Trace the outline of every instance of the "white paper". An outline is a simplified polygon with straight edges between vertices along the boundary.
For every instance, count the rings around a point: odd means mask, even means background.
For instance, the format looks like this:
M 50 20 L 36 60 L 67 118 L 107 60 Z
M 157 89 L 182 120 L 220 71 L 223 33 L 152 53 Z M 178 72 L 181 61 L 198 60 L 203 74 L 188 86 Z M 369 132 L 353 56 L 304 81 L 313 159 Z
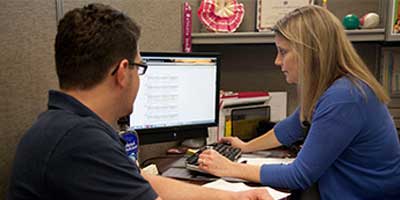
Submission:
M 286 118 L 287 116 L 287 92 L 269 92 L 271 98 L 267 105 L 269 105 L 271 109 L 270 117 L 270 121 L 274 122 L 278 122 Z
M 217 142 L 219 137 L 218 134 L 218 126 L 212 126 L 214 127 L 210 127 L 209 126 L 208 131 L 207 144 L 212 144 Z
M 218 179 L 218 180 L 203 185 L 203 187 L 218 189 L 228 191 L 232 191 L 236 192 L 240 191 L 244 191 L 252 189 L 266 189 L 273 198 L 274 199 L 281 199 L 286 197 L 290 195 L 290 193 L 281 192 L 266 186 L 262 187 L 252 187 L 247 185 L 243 183 L 231 183 L 226 181 L 222 179 Z
M 296 158 L 261 158 L 247 157 L 243 157 L 243 156 L 237 160 L 239 161 L 237 162 L 246 162 L 247 164 L 256 165 L 261 166 L 259 165 L 268 164 L 288 164 L 292 163 L 295 159 Z

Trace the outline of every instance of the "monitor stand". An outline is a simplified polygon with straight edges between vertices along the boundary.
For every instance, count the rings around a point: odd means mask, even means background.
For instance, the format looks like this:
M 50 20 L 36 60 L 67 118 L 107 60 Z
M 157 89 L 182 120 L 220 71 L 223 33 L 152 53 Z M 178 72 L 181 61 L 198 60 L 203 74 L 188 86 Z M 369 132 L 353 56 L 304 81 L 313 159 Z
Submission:
M 199 148 L 205 145 L 206 143 L 206 138 L 202 137 L 198 137 L 200 138 L 194 138 L 186 139 L 182 141 L 182 146 L 185 146 L 191 148 Z

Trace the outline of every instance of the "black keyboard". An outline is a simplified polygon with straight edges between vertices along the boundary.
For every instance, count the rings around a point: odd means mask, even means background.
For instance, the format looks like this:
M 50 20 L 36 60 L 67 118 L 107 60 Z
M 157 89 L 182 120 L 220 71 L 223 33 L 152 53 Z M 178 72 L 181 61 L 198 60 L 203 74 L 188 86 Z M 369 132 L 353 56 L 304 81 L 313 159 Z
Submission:
M 219 143 L 215 143 L 203 147 L 199 149 L 196 153 L 186 159 L 186 167 L 187 169 L 201 172 L 205 172 L 198 168 L 199 163 L 198 162 L 199 155 L 205 150 L 211 148 L 218 152 L 227 158 L 232 161 L 236 161 L 241 155 L 241 149 L 233 147 L 227 144 Z

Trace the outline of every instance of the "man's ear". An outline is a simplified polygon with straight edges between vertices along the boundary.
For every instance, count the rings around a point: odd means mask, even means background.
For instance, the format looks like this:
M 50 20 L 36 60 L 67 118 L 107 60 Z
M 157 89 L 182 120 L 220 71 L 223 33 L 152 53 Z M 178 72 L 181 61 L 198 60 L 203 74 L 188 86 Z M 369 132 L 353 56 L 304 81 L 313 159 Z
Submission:
M 128 83 L 128 75 L 127 70 L 128 72 L 128 67 L 129 63 L 127 59 L 123 59 L 119 64 L 118 69 L 115 74 L 115 80 L 117 85 L 123 87 L 125 87 Z

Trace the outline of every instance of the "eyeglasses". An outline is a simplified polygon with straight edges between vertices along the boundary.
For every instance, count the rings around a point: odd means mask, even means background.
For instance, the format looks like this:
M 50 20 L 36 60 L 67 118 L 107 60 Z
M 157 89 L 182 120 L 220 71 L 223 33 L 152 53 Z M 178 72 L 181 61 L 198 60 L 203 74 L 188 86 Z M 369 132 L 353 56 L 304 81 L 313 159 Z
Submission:
M 144 75 L 148 67 L 148 65 L 147 64 L 143 62 L 144 63 L 138 63 L 132 62 L 128 60 L 129 62 L 129 64 L 127 65 L 132 66 L 137 66 L 138 68 L 138 75 Z M 111 75 L 113 76 L 115 74 L 119 67 L 121 62 L 119 62 L 116 68 L 112 71 Z
M 138 75 L 144 75 L 147 70 L 148 66 L 147 63 L 141 62 L 143 63 L 139 63 L 131 62 L 133 63 L 128 65 L 135 66 L 135 64 L 138 68 Z

